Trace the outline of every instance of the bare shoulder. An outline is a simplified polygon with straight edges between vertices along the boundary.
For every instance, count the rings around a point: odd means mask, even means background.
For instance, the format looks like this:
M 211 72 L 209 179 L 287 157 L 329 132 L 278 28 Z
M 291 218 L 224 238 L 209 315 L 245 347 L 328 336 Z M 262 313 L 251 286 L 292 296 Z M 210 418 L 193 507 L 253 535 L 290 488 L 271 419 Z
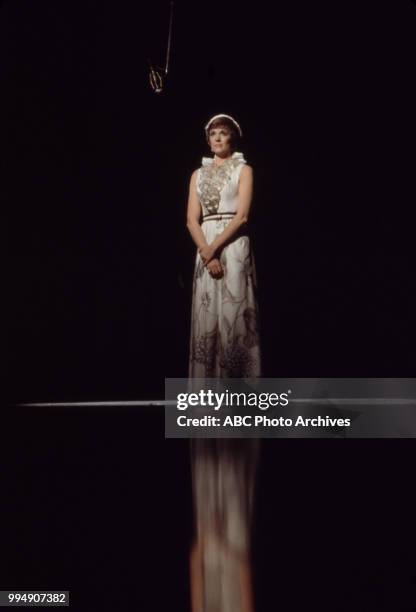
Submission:
M 190 182 L 193 183 L 195 183 L 196 182 L 199 169 L 195 169 L 192 173 L 190 178 Z
M 253 175 L 253 167 L 247 164 L 244 164 L 241 169 L 239 178 L 245 181 L 252 179 Z
M 253 174 L 253 170 L 252 166 L 248 164 L 244 164 L 241 170 L 241 174 L 242 176 L 244 175 L 248 176 Z

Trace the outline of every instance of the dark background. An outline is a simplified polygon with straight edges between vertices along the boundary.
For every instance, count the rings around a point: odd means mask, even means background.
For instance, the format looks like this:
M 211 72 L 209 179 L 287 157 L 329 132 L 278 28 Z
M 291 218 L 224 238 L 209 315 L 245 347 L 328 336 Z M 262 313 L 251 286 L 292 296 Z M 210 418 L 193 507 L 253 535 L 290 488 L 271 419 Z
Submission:
M 3 426 L 2 469 L 6 492 L 3 510 L 3 588 L 72 588 L 76 609 L 117 609 L 116 597 L 124 597 L 118 609 L 160 609 L 153 598 L 166 593 L 172 606 L 185 610 L 191 514 L 187 445 L 163 439 L 163 415 L 154 409 L 28 409 L 15 405 L 22 401 L 107 400 L 162 398 L 166 376 L 186 376 L 194 248 L 184 224 L 189 177 L 208 153 L 202 129 L 209 117 L 223 111 L 240 121 L 246 138 L 242 149 L 256 176 L 251 224 L 259 279 L 264 369 L 265 376 L 414 377 L 414 225 L 410 222 L 415 200 L 413 95 L 416 7 L 412 2 L 318 2 L 193 4 L 178 0 L 175 7 L 170 73 L 165 91 L 157 96 L 149 86 L 147 58 L 164 65 L 170 3 L 3 1 L 0 16 L 0 58 L 3 109 L 2 133 L 8 266 L 7 373 Z M 260 610 L 289 610 L 416 610 L 413 507 L 407 493 L 413 470 L 413 441 L 298 441 L 264 445 L 255 536 L 256 568 Z M 97 595 L 98 587 L 112 583 L 111 592 Z

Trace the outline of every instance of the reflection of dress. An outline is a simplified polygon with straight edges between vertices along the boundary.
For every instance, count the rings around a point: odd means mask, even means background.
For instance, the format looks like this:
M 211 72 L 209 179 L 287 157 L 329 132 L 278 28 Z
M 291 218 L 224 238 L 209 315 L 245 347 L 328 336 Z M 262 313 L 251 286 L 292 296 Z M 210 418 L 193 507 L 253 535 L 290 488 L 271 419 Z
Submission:
M 193 296 L 189 374 L 190 378 L 220 377 L 225 378 L 233 377 L 248 378 L 260 376 L 260 357 L 258 336 L 255 268 L 247 230 L 240 230 L 223 249 L 219 257 L 224 271 L 222 279 L 213 279 L 197 253 L 193 284 Z M 202 230 L 209 244 L 221 233 L 231 220 L 236 212 L 239 174 L 245 162 L 242 153 L 236 152 L 219 167 L 213 165 L 213 158 L 203 158 L 197 177 L 197 192 L 202 208 Z
M 242 577 L 242 567 L 249 565 L 250 549 L 250 530 L 253 503 L 255 476 L 257 465 L 259 448 L 257 439 L 208 439 L 199 438 L 191 440 L 192 483 L 193 490 L 196 534 L 201 550 L 202 594 L 202 612 L 241 612 L 243 608 Z
M 242 567 L 249 560 L 251 515 L 258 454 L 258 439 L 206 439 L 198 438 L 191 441 L 191 455 L 196 537 L 201 550 L 202 592 L 202 612 L 240 612 L 243 608 Z M 189 378 L 254 378 L 260 376 L 260 358 L 255 291 L 255 269 L 247 230 L 242 230 L 221 250 L 220 259 L 225 275 L 220 279 L 213 279 L 197 254 L 194 276 Z M 238 181 L 241 169 L 245 162 L 241 153 L 236 152 L 218 168 L 213 166 L 212 158 L 203 158 L 197 178 L 197 191 L 203 212 L 202 229 L 209 245 L 222 232 L 236 212 Z

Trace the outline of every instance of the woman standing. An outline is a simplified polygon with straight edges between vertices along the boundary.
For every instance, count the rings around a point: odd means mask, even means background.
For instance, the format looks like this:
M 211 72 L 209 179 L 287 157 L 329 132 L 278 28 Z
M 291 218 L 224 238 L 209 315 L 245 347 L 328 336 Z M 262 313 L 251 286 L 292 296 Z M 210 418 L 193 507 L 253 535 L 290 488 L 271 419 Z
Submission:
M 255 269 L 247 228 L 247 223 L 252 198 L 253 172 L 241 153 L 235 150 L 242 136 L 241 128 L 235 120 L 227 115 L 215 115 L 208 123 L 205 129 L 208 143 L 215 156 L 202 158 L 202 167 L 194 172 L 191 178 L 188 205 L 187 226 L 198 249 L 194 273 L 189 378 L 225 377 L 250 378 L 260 376 L 260 357 L 258 336 Z
M 253 174 L 242 154 L 236 150 L 243 133 L 239 125 L 231 116 L 221 114 L 211 118 L 205 127 L 207 142 L 215 156 L 202 158 L 202 167 L 192 174 L 189 192 L 187 226 L 198 249 L 194 275 L 189 370 L 189 378 L 252 378 L 260 376 L 260 358 L 255 290 L 256 285 L 254 264 L 247 227 L 252 197 Z M 191 440 L 191 455 L 195 524 L 195 536 L 190 558 L 192 612 L 254 612 L 250 558 L 250 526 L 259 441 L 252 439 L 199 439 Z

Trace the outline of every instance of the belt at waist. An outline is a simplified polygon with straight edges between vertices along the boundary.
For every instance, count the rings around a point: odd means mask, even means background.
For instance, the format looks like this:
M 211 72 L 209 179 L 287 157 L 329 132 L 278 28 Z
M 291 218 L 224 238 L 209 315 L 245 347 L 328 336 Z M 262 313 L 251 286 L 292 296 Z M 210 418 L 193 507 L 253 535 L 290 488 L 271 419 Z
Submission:
M 203 216 L 202 221 L 203 222 L 211 220 L 215 220 L 228 219 L 232 218 L 237 214 L 234 212 L 225 212 L 223 213 L 214 213 Z

